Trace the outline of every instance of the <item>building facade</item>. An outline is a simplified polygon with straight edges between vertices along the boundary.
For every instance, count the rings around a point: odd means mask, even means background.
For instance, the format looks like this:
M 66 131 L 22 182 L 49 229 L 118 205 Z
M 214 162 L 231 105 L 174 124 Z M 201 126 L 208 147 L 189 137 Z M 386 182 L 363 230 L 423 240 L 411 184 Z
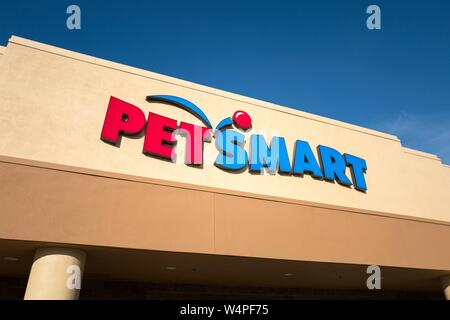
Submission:
M 384 133 L 88 56 L 13 36 L 5 47 L 0 48 L 0 279 L 3 286 L 2 297 L 36 299 L 183 297 L 415 297 L 450 298 L 450 168 L 434 155 L 403 147 L 397 137 Z M 381 268 L 381 289 L 368 290 L 369 266 Z

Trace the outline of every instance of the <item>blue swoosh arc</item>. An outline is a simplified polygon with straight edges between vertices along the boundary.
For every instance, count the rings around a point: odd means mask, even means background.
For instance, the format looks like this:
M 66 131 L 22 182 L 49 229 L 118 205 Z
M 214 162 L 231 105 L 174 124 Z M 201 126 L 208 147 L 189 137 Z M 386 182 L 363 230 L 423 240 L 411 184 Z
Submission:
M 216 130 L 220 130 L 225 127 L 231 126 L 232 125 L 232 121 L 231 117 L 228 117 L 224 119 L 220 122 L 219 123 L 216 128 Z
M 161 102 L 173 105 L 181 108 L 189 112 L 195 116 L 203 122 L 208 128 L 213 128 L 208 118 L 200 108 L 191 102 L 185 99 L 176 96 L 166 95 L 153 95 L 145 97 L 148 102 Z

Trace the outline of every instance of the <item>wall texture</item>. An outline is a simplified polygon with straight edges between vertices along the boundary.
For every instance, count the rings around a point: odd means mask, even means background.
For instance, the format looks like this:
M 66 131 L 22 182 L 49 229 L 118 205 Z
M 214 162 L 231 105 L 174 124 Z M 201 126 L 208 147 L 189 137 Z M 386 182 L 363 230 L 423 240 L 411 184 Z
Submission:
M 3 60 L 4 53 L 6 48 L 2 46 L 0 46 L 0 66 Z

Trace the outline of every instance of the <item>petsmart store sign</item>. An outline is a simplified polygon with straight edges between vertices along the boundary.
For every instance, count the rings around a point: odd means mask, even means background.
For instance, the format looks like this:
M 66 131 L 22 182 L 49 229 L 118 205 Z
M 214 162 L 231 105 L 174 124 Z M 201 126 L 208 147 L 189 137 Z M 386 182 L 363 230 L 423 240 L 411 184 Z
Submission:
M 284 138 L 276 136 L 272 138 L 269 145 L 262 134 L 251 134 L 248 148 L 246 138 L 242 132 L 250 132 L 253 126 L 251 116 L 243 110 L 238 110 L 231 117 L 226 117 L 213 128 L 206 114 L 197 106 L 191 102 L 180 97 L 165 95 L 152 95 L 145 98 L 149 103 L 157 102 L 181 108 L 197 117 L 205 126 L 200 126 L 166 117 L 156 113 L 150 112 L 147 118 L 143 111 L 138 107 L 115 97 L 110 97 L 100 138 L 107 143 L 117 144 L 121 135 L 131 136 L 140 134 L 145 129 L 145 135 L 142 153 L 167 160 L 173 160 L 178 135 L 186 138 L 185 164 L 203 166 L 203 149 L 204 142 L 210 142 L 214 139 L 218 154 L 213 164 L 222 170 L 238 172 L 248 169 L 251 173 L 260 173 L 265 170 L 272 174 L 301 175 L 308 174 L 315 178 L 336 181 L 340 184 L 347 186 L 353 186 L 357 190 L 365 192 L 367 188 L 365 177 L 367 167 L 365 159 L 346 153 L 342 154 L 338 151 L 330 147 L 321 145 L 317 146 L 318 154 L 317 160 L 307 140 L 298 140 L 294 143 L 292 162 L 290 160 L 288 149 Z M 346 167 L 350 168 L 352 180 L 346 175 Z

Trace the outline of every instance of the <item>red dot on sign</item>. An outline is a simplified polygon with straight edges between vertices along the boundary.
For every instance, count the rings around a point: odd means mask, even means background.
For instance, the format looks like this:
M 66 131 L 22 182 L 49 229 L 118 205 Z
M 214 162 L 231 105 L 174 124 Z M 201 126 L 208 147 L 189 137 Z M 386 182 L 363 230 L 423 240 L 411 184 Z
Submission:
M 245 130 L 249 129 L 252 125 L 252 121 L 250 116 L 245 111 L 237 110 L 233 115 L 233 121 L 235 124 L 236 125 L 242 129 Z

